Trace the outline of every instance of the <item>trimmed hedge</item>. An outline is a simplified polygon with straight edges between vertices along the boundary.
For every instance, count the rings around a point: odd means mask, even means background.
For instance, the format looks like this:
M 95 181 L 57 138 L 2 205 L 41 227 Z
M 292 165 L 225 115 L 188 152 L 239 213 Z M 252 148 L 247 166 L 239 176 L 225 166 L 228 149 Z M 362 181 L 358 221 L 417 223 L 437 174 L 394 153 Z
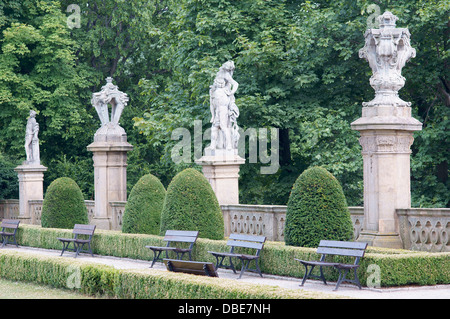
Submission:
M 161 213 L 165 197 L 166 191 L 163 185 L 158 178 L 151 174 L 146 174 L 139 179 L 132 189 L 125 207 L 123 217 L 122 232 L 127 233 L 154 234 L 159 234 L 160 230 Z
M 303 172 L 297 179 L 292 188 L 287 205 L 285 228 L 285 241 L 287 245 L 306 247 L 317 247 L 321 239 L 349 241 L 353 239 L 353 227 L 345 196 L 341 186 L 335 177 L 324 168 L 320 167 L 311 167 Z
M 0 255 L 0 277 L 12 280 L 27 281 L 48 285 L 59 288 L 65 288 L 78 289 L 80 293 L 127 299 L 195 299 L 199 298 L 220 299 L 287 299 L 294 298 L 298 299 L 315 298 L 340 298 L 334 295 L 319 293 L 246 283 L 231 279 L 219 278 L 214 278 L 177 273 L 173 273 L 154 269 L 136 270 L 120 270 L 110 266 L 90 263 L 78 260 L 33 254 L 26 254 L 15 251 L 1 250 Z
M 172 180 L 167 189 L 163 210 L 161 214 L 161 226 L 160 235 L 164 235 L 167 230 L 199 230 L 199 238 L 224 239 L 224 226 L 223 215 L 215 194 L 211 186 L 205 177 L 201 173 L 194 169 L 188 168 L 177 174 Z
M 41 224 L 43 227 L 62 228 L 73 228 L 75 224 L 88 224 L 88 214 L 83 195 L 80 188 L 73 179 L 66 177 L 61 177 L 52 182 L 47 189 L 43 204 L 41 216 Z
M 450 284 L 450 253 L 430 253 L 369 247 L 364 258 L 361 260 L 358 275 L 362 285 L 366 285 L 367 280 L 373 273 L 367 270 L 372 263 L 380 267 L 381 286 L 396 286 L 416 284 L 421 285 Z M 96 230 L 92 244 L 93 252 L 97 254 L 145 260 L 150 260 L 154 257 L 151 252 L 144 245 L 162 246 L 164 242 L 162 236 L 139 234 L 124 234 L 119 231 Z M 281 242 L 267 242 L 261 254 L 261 269 L 263 273 L 303 278 L 305 268 L 293 258 L 312 260 L 319 259 L 319 255 L 315 253 L 315 248 L 288 246 Z M 20 225 L 17 238 L 20 245 L 53 249 L 62 249 L 61 243 L 55 238 L 71 236 L 72 229 L 53 229 L 30 225 Z M 216 262 L 214 257 L 206 251 L 229 251 L 225 240 L 214 240 L 199 238 L 193 250 L 193 260 Z M 327 266 L 324 270 L 326 278 L 330 280 L 337 280 L 337 271 Z M 334 257 L 333 261 L 340 262 L 346 262 L 345 257 Z

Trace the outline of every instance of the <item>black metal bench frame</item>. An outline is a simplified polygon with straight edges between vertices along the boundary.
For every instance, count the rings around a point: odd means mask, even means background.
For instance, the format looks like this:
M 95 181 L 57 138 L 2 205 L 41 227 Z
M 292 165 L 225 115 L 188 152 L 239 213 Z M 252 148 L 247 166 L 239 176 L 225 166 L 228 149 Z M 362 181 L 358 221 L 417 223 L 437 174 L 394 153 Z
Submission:
M 18 245 L 16 241 L 16 236 L 17 230 L 19 226 L 20 220 L 10 219 L 3 219 L 0 226 L 2 229 L 0 232 L 1 237 L 2 241 L 2 248 L 6 246 L 8 244 L 15 244 L 17 248 L 19 246 Z M 14 230 L 11 232 L 6 230 Z M 10 241 L 10 239 L 11 238 L 14 240 Z
M 219 277 L 213 263 L 209 262 L 189 261 L 169 259 L 163 259 L 163 261 L 169 271 L 186 273 L 190 274 L 207 276 L 212 277 Z
M 74 238 L 56 238 L 63 243 L 63 248 L 61 253 L 61 257 L 65 251 L 70 250 L 75 252 L 75 258 L 82 252 L 90 253 L 92 257 L 94 256 L 92 252 L 91 245 L 92 238 L 94 234 L 96 226 L 94 225 L 75 224 L 73 230 Z M 88 245 L 88 250 L 83 250 L 84 245 Z M 85 239 L 79 237 L 80 235 L 85 236 L 89 237 Z M 69 246 L 72 242 L 73 245 L 73 249 L 69 248 Z
M 230 234 L 229 239 L 226 245 L 231 247 L 229 253 L 221 252 L 207 251 L 211 254 L 216 258 L 216 269 L 223 268 L 232 269 L 235 274 L 236 270 L 233 263 L 232 258 L 238 258 L 242 263 L 241 271 L 238 279 L 240 279 L 245 271 L 257 272 L 263 278 L 261 271 L 259 267 L 259 262 L 260 254 L 264 246 L 266 240 L 266 236 L 257 236 L 237 234 Z M 250 248 L 255 250 L 255 254 L 253 255 L 236 253 L 235 250 L 236 247 L 246 248 Z M 253 259 L 255 262 L 255 268 L 248 268 L 249 264 Z M 225 265 L 224 260 L 228 257 L 229 261 L 229 265 Z
M 297 259 L 296 260 L 302 263 L 305 267 L 305 274 L 301 283 L 300 286 L 303 286 L 307 278 L 314 277 L 322 280 L 326 286 L 327 283 L 323 273 L 323 267 L 333 267 L 339 271 L 339 277 L 335 289 L 336 292 L 343 281 L 356 284 L 361 290 L 361 285 L 357 275 L 357 270 L 360 260 L 364 255 L 368 244 L 363 242 L 332 241 L 328 240 L 321 240 L 316 252 L 321 255 L 320 260 L 318 261 L 308 261 Z M 355 258 L 353 264 L 349 264 L 330 262 L 325 261 L 326 255 L 333 255 L 353 257 Z M 318 265 L 320 269 L 320 276 L 312 275 L 312 271 Z M 347 279 L 346 276 L 350 270 L 353 270 L 354 275 L 352 279 Z M 311 267 L 309 271 L 307 267 Z
M 167 241 L 167 245 L 163 247 L 164 246 L 144 246 L 148 248 L 153 251 L 154 255 L 150 268 L 152 268 L 157 260 L 163 262 L 163 258 L 160 257 L 162 252 L 165 252 L 166 259 L 170 259 L 169 258 L 168 252 L 171 251 L 175 253 L 177 257 L 175 258 L 180 261 L 187 252 L 189 256 L 189 260 L 192 260 L 191 252 L 196 241 L 198 237 L 198 231 L 167 230 L 165 234 L 164 241 Z M 170 245 L 174 242 L 183 243 L 190 243 L 189 248 L 182 248 Z

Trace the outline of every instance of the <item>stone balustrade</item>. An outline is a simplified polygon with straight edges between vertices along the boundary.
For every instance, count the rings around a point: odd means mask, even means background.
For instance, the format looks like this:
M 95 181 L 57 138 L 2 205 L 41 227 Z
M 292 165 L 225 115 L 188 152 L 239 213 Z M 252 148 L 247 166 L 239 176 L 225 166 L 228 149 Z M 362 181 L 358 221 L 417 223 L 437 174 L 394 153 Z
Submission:
M 450 208 L 412 208 L 410 209 L 396 209 L 400 228 L 400 235 L 405 249 L 436 252 L 450 252 L 449 236 L 450 232 Z M 221 205 L 225 226 L 225 237 L 234 232 L 249 235 L 265 235 L 269 241 L 284 241 L 284 231 L 286 216 L 286 206 L 280 205 Z M 19 200 L 0 200 L 0 218 L 19 218 Z M 109 202 L 113 215 L 110 229 L 120 230 L 122 226 L 122 220 L 126 202 L 122 201 Z M 350 214 L 354 229 L 354 239 L 358 239 L 359 235 L 363 229 L 364 219 L 364 207 L 349 207 Z M 29 200 L 31 219 L 30 223 L 40 225 L 43 200 Z M 85 201 L 88 212 L 89 222 L 93 218 L 95 210 L 95 201 Z
M 450 244 L 449 240 L 450 234 L 450 209 L 436 208 L 412 208 L 410 209 L 398 209 L 397 214 L 399 218 L 400 233 L 405 249 L 436 252 L 450 252 Z
M 7 200 L 0 200 L 0 219 L 6 218 L 9 219 L 17 219 L 19 215 L 19 200 L 17 199 L 9 199 Z
M 225 235 L 227 236 L 231 233 L 239 233 L 249 235 L 263 235 L 267 237 L 267 240 L 276 241 L 284 241 L 284 229 L 286 217 L 286 206 L 280 205 L 222 205 L 221 207 L 223 212 L 225 225 Z M 349 207 L 351 217 L 354 227 L 354 239 L 358 238 L 363 225 L 364 211 L 362 207 Z
M 123 215 L 125 209 L 126 201 L 118 201 L 114 202 L 109 202 L 110 208 L 111 206 L 112 216 L 111 225 L 111 229 L 116 230 L 120 230 L 122 229 L 122 225 Z

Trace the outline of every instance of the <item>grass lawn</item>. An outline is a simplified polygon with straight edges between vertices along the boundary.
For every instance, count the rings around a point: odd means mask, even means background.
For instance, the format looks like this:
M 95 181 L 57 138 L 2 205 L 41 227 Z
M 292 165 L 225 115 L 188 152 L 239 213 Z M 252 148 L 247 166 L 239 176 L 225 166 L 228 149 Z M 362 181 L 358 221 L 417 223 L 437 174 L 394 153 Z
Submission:
M 0 278 L 0 299 L 95 299 L 92 297 L 88 296 L 72 291 L 63 289 L 53 288 L 49 286 L 38 285 L 33 283 L 29 283 L 6 280 L 7 279 Z

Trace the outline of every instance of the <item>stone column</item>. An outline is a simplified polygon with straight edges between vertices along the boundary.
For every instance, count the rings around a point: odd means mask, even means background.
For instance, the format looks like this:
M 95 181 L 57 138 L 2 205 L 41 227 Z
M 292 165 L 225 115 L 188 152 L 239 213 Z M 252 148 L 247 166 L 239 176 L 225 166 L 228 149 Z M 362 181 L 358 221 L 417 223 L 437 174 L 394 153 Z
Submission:
M 215 193 L 220 205 L 226 205 L 239 204 L 239 170 L 241 164 L 245 163 L 245 159 L 241 158 L 232 151 L 227 152 L 226 150 L 215 150 L 212 152 L 207 150 L 205 155 L 196 161 L 196 163 L 202 166 L 202 171 L 204 175 L 210 183 Z
M 48 168 L 39 164 L 32 164 L 30 165 L 25 163 L 15 168 L 15 170 L 18 174 L 19 186 L 19 218 L 22 223 L 28 224 L 32 224 L 34 219 L 29 208 L 29 200 L 43 200 L 43 187 L 44 173 Z
M 94 169 L 95 205 L 95 213 L 91 223 L 102 229 L 112 229 L 112 220 L 113 216 L 112 209 L 109 203 L 119 201 L 127 201 L 127 176 L 126 172 L 127 162 L 127 152 L 132 150 L 132 145 L 127 142 L 126 134 L 121 127 L 105 125 L 103 127 L 103 132 L 99 132 L 95 135 L 94 142 L 86 148 L 93 153 Z M 121 135 L 119 131 L 123 131 Z
M 401 69 L 409 59 L 415 56 L 415 51 L 409 44 L 409 30 L 395 27 L 396 16 L 387 11 L 379 17 L 380 29 L 368 29 L 365 35 L 366 43 L 364 48 L 360 50 L 360 57 L 365 58 L 369 63 L 373 72 L 370 82 L 376 93 L 374 100 L 363 104 L 362 117 L 351 123 L 352 129 L 360 132 L 360 143 L 362 147 L 364 182 L 364 222 L 363 229 L 358 240 L 366 242 L 373 246 L 397 248 L 403 248 L 399 232 L 399 227 L 396 209 L 410 208 L 411 204 L 410 187 L 410 147 L 413 142 L 413 132 L 421 130 L 422 124 L 411 116 L 411 103 L 401 100 L 398 95 L 398 91 L 404 86 L 405 79 L 401 74 Z
M 126 173 L 127 161 L 127 152 L 131 151 L 133 146 L 127 142 L 127 136 L 124 129 L 119 124 L 120 115 L 128 100 L 127 95 L 119 90 L 112 82 L 112 78 L 107 78 L 107 83 L 100 92 L 94 93 L 91 102 L 98 112 L 102 125 L 97 131 L 94 137 L 94 142 L 86 148 L 93 153 L 94 169 L 95 211 L 91 223 L 102 229 L 111 229 L 115 224 L 113 220 L 113 209 L 109 202 L 127 201 L 127 177 Z M 112 104 L 111 117 L 110 118 L 108 110 L 108 104 Z

